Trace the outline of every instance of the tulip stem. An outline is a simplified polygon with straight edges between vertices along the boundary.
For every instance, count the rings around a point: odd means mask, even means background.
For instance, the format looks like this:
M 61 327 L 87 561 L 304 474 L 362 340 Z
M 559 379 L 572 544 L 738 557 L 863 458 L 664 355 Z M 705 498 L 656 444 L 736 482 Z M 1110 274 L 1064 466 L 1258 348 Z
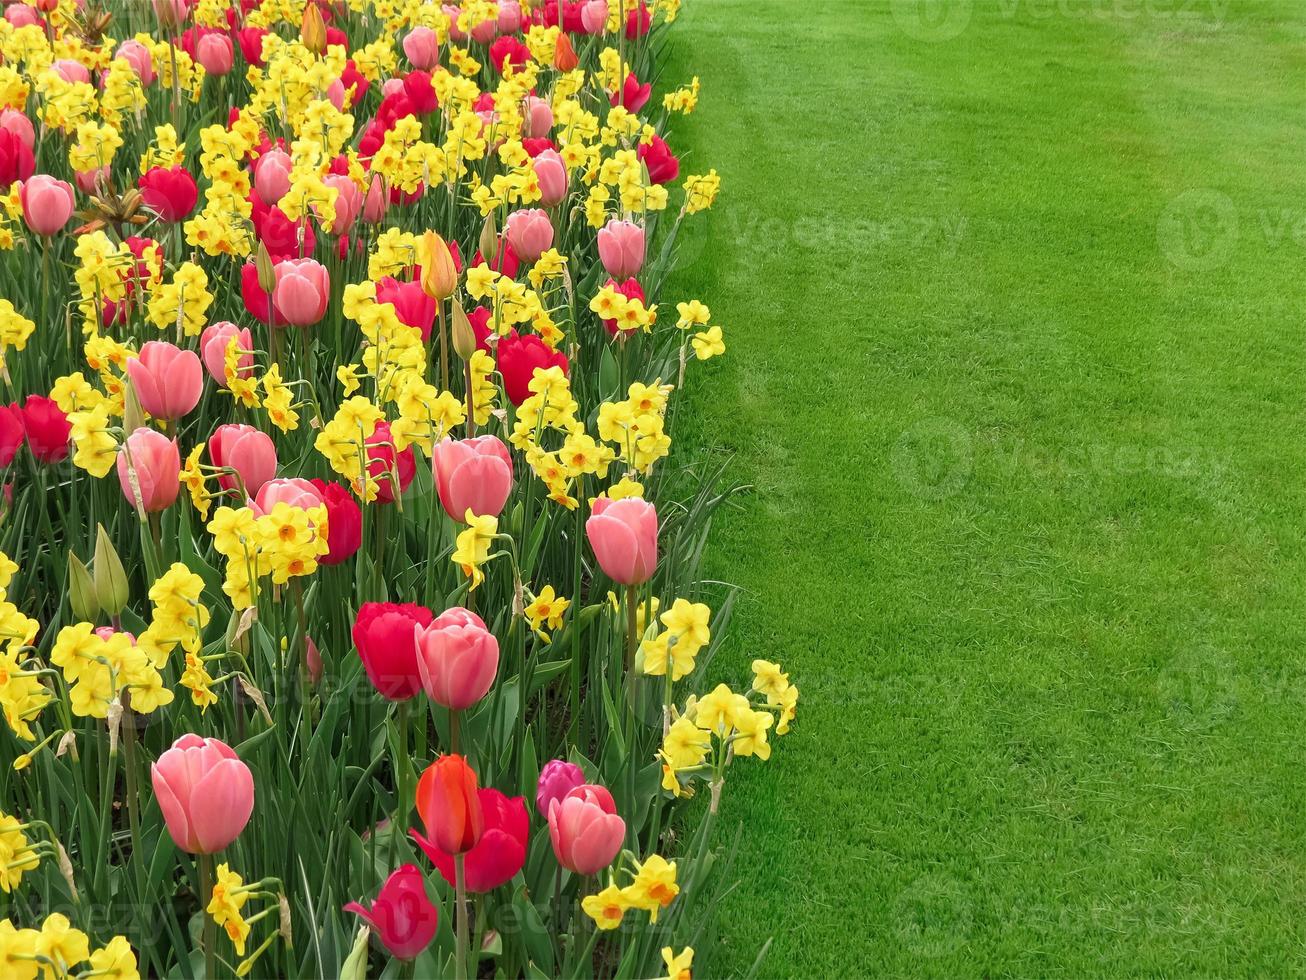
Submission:
M 437 305 L 440 335 L 440 354 L 441 388 L 445 391 L 449 391 L 448 336 L 444 300 L 438 300 Z
M 635 742 L 637 737 L 636 708 L 635 660 L 637 641 L 638 586 L 630 585 L 627 590 L 626 604 L 627 610 L 626 678 L 628 698 L 627 733 L 627 784 L 628 788 L 627 805 L 634 811 L 636 796 L 636 778 L 637 758 Z M 636 821 L 632 819 L 628 823 L 631 833 L 631 841 L 637 850 L 638 840 Z
M 466 429 L 468 438 L 474 437 L 476 433 L 476 427 L 474 403 L 473 375 L 470 358 L 464 364 L 466 412 Z
M 465 854 L 459 853 L 454 856 L 455 883 L 456 923 L 455 958 L 455 975 L 458 980 L 465 980 L 469 976 L 467 972 L 467 939 L 468 927 L 466 903 L 465 866 Z
M 396 801 L 395 815 L 390 835 L 392 858 L 396 850 L 398 836 L 402 834 L 408 811 L 408 801 L 409 791 L 407 787 L 408 761 L 408 740 L 409 700 L 398 701 L 395 726 L 395 744 L 396 748 L 395 763 Z
M 451 754 L 460 754 L 461 716 L 461 712 L 456 709 L 451 709 L 450 714 L 450 750 Z
M 212 917 L 207 911 L 207 907 L 211 901 L 213 888 L 213 862 L 212 855 L 202 852 L 198 857 L 200 912 L 202 919 L 202 943 L 204 951 L 206 980 L 213 980 L 216 976 L 216 945 L 214 931 L 215 923 Z

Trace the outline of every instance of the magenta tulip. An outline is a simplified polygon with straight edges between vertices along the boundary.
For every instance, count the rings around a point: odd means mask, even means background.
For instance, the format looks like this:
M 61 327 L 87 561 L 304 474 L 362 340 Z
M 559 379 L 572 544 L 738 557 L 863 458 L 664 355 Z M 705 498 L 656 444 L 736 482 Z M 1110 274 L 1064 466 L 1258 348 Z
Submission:
M 26 223 L 35 234 L 46 236 L 53 235 L 66 225 L 74 210 L 74 193 L 71 185 L 46 174 L 36 174 L 21 184 L 20 201 Z
M 218 482 L 224 489 L 233 490 L 242 485 L 246 496 L 255 496 L 263 484 L 275 476 L 277 465 L 277 457 L 274 444 L 269 436 L 260 430 L 246 424 L 228 424 L 217 427 L 207 445 L 213 465 L 234 470 L 235 474 L 221 474 Z
M 285 259 L 277 264 L 275 268 L 277 282 L 273 295 L 273 302 L 287 324 L 295 326 L 310 326 L 321 320 L 326 311 L 330 293 L 329 272 L 324 266 L 312 259 Z
M 585 784 L 572 789 L 561 801 L 555 800 L 550 803 L 547 819 L 554 853 L 561 866 L 576 874 L 592 875 L 609 866 L 621 849 L 626 829 L 624 820 L 618 815 L 611 793 L 601 785 Z
M 514 212 L 508 217 L 505 228 L 505 234 L 514 251 L 523 262 L 533 263 L 552 246 L 554 238 L 554 230 L 546 212 L 539 209 L 523 209 Z
M 138 355 L 128 358 L 126 370 L 142 407 L 150 416 L 165 420 L 177 420 L 191 411 L 198 404 L 203 388 L 203 368 L 199 357 L 192 351 L 181 349 L 166 341 L 149 341 L 142 346 Z
M 461 607 L 452 607 L 426 626 L 414 625 L 418 670 L 424 690 L 433 701 L 452 710 L 464 710 L 479 701 L 489 690 L 496 676 L 499 662 L 499 648 L 497 640 L 478 615 Z
M 412 960 L 429 946 L 435 935 L 438 923 L 438 910 L 431 902 L 426 892 L 424 875 L 415 864 L 405 864 L 392 873 L 368 909 L 356 901 L 348 903 L 343 908 L 365 920 L 372 928 L 391 955 L 403 961 Z
M 468 509 L 477 516 L 499 516 L 512 488 L 512 466 L 508 448 L 494 435 L 461 440 L 446 438 L 433 448 L 432 462 L 439 498 L 446 512 L 454 521 L 464 522 Z
M 600 260 L 610 275 L 620 281 L 637 275 L 645 262 L 646 252 L 644 229 L 634 223 L 614 219 L 597 233 L 597 242 Z
M 254 784 L 251 772 L 231 748 L 219 740 L 186 733 L 152 765 L 152 783 L 170 835 L 179 848 L 191 854 L 210 854 L 224 849 L 242 832 L 251 815 L 254 801 Z
M 586 783 L 583 771 L 578 765 L 561 759 L 554 759 L 545 764 L 538 778 L 535 801 L 537 810 L 542 818 L 547 819 L 551 803 L 564 799 L 572 790 Z
M 648 580 L 656 569 L 658 554 L 657 542 L 658 518 L 654 506 L 643 498 L 629 497 L 614 501 L 602 496 L 595 500 L 591 514 L 586 523 L 586 533 L 597 560 L 606 574 L 616 582 L 625 585 L 638 585 Z
M 228 321 L 219 321 L 209 325 L 201 334 L 199 345 L 203 363 L 209 374 L 221 388 L 227 388 L 225 361 L 228 345 L 233 337 L 237 337 L 238 356 L 236 373 L 240 377 L 247 377 L 252 373 L 255 362 L 253 353 L 254 347 L 249 329 L 239 327 Z

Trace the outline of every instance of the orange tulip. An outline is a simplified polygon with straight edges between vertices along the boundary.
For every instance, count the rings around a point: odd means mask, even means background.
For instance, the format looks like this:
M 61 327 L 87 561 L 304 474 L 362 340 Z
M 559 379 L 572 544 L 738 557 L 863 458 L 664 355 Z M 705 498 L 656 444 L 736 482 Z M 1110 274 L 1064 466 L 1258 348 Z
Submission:
M 484 830 L 484 819 L 478 795 L 477 776 L 461 755 L 444 755 L 431 764 L 422 775 L 417 786 L 416 805 L 428 838 L 447 854 L 455 855 L 466 853 L 478 843 Z
M 569 72 L 575 69 L 580 62 L 569 39 L 566 34 L 560 34 L 555 44 L 554 67 L 561 72 Z

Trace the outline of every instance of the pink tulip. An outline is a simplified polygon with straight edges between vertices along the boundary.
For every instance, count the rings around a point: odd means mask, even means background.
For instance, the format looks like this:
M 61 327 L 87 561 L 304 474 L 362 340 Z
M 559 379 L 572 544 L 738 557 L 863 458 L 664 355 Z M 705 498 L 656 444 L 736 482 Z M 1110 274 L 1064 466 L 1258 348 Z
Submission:
M 614 501 L 601 497 L 595 500 L 591 514 L 586 523 L 586 533 L 597 560 L 606 574 L 616 582 L 625 585 L 638 585 L 648 580 L 656 569 L 658 554 L 657 542 L 658 518 L 654 506 L 643 498 L 629 497 Z
M 450 19 L 450 37 L 454 42 L 461 43 L 466 42 L 468 35 L 458 25 L 458 19 L 461 12 L 461 8 L 445 2 L 442 6 L 443 11 Z
M 27 226 L 37 235 L 50 236 L 62 229 L 71 217 L 74 207 L 74 195 L 71 185 L 46 174 L 39 174 L 31 177 L 21 185 L 20 200 Z
M 238 355 L 237 372 L 238 377 L 248 377 L 254 368 L 253 341 L 248 328 L 241 328 L 228 321 L 218 321 L 205 328 L 200 337 L 200 351 L 204 365 L 210 375 L 221 388 L 228 388 L 225 373 L 225 359 L 228 343 L 236 336 L 238 349 L 245 352 Z
M 597 235 L 598 252 L 602 263 L 609 274 L 619 282 L 637 275 L 645 262 L 645 233 L 643 228 L 631 222 L 613 219 Z
M 478 702 L 489 690 L 496 676 L 499 662 L 499 648 L 497 640 L 488 630 L 479 616 L 461 607 L 453 607 L 443 613 L 427 626 L 413 625 L 418 669 L 423 688 L 432 700 L 452 710 L 463 710 Z
M 525 109 L 523 121 L 523 136 L 530 138 L 545 138 L 555 122 L 549 102 L 535 96 L 528 96 L 525 101 Z
M 226 424 L 218 427 L 209 439 L 208 448 L 214 466 L 231 468 L 236 474 L 221 474 L 218 482 L 225 490 L 237 490 L 242 483 L 245 496 L 255 496 L 264 484 L 275 476 L 277 465 L 276 451 L 271 438 L 265 433 L 249 425 L 241 424 Z
M 438 62 L 438 40 L 435 31 L 426 27 L 416 27 L 403 38 L 402 45 L 405 55 L 414 68 L 430 72 Z
M 555 799 L 549 804 L 548 821 L 551 840 L 555 856 L 561 866 L 576 874 L 592 875 L 609 866 L 622 847 L 626 828 L 624 820 L 618 815 L 611 793 L 601 785 L 583 784 L 570 791 L 561 801 Z
M 338 236 L 347 233 L 353 226 L 363 204 L 363 196 L 356 183 L 347 176 L 338 174 L 329 174 L 322 180 L 327 186 L 335 188 L 338 192 L 335 203 L 335 217 L 329 229 L 330 233 Z
M 138 77 L 143 87 L 148 87 L 157 77 L 152 65 L 152 56 L 149 48 L 134 39 L 129 39 L 121 42 L 114 57 L 126 60 Z
M 198 404 L 203 388 L 203 370 L 200 359 L 194 352 L 181 349 L 166 341 L 148 341 L 142 347 L 139 354 L 127 360 L 126 370 L 142 407 L 148 414 L 158 419 L 171 420 L 179 419 L 191 411 Z
M 559 154 L 555 150 L 547 149 L 538 154 L 532 161 L 541 193 L 541 203 L 546 207 L 553 207 L 565 200 L 569 189 L 569 179 L 566 168 Z
M 336 78 L 329 83 L 326 90 L 326 94 L 327 98 L 338 111 L 345 111 L 346 105 L 346 87 L 342 79 Z
M 279 149 L 272 149 L 260 156 L 253 166 L 254 187 L 260 199 L 270 207 L 276 205 L 289 190 L 292 162 L 289 154 Z
M 278 503 L 285 503 L 291 506 L 305 511 L 321 506 L 323 502 L 322 495 L 310 481 L 300 478 L 270 479 L 259 489 L 255 498 L 254 509 L 260 515 L 270 514 Z
M 554 759 L 545 764 L 538 778 L 535 802 L 540 816 L 547 820 L 550 807 L 553 802 L 563 800 L 572 790 L 585 783 L 585 777 L 582 769 L 576 764 L 560 759 Z
M 149 513 L 164 511 L 176 501 L 180 487 L 179 479 L 181 466 L 177 443 L 156 430 L 143 427 L 135 430 L 126 440 L 117 457 L 117 470 L 122 490 L 130 504 Z
M 170 835 L 179 848 L 191 854 L 211 854 L 226 848 L 244 829 L 252 812 L 254 800 L 254 784 L 251 772 L 231 748 L 219 740 L 186 733 L 152 765 L 152 783 Z
M 110 169 L 108 165 L 88 171 L 76 171 L 74 177 L 78 190 L 87 195 L 95 195 L 104 182 L 108 180 Z
M 478 43 L 483 44 L 489 44 L 494 37 L 497 30 L 497 18 L 491 18 L 482 21 L 473 26 L 469 32 L 472 39 Z
M 431 459 L 441 505 L 454 521 L 465 522 L 467 510 L 480 517 L 499 515 L 512 489 L 512 467 L 510 454 L 503 442 L 494 436 L 487 435 L 463 440 L 444 439 L 434 447 Z
M 581 20 L 583 32 L 591 35 L 601 33 L 605 28 L 609 15 L 607 0 L 589 0 L 581 9 Z
M 22 3 L 14 3 L 6 8 L 4 14 L 5 19 L 16 28 L 41 24 L 41 20 L 37 11 L 32 7 Z
M 190 12 L 190 0 L 152 0 L 155 13 L 161 24 L 165 27 L 176 27 L 185 22 Z
M 329 272 L 326 268 L 313 259 L 287 259 L 278 263 L 275 268 L 277 282 L 273 295 L 273 302 L 287 323 L 294 326 L 309 326 L 321 320 L 327 309 L 330 292 Z
M 28 149 L 34 148 L 35 140 L 35 134 L 32 122 L 25 113 L 12 109 L 4 109 L 0 114 L 0 128 L 9 132 L 26 145 Z
M 384 220 L 389 204 L 389 193 L 384 179 L 378 175 L 373 177 L 365 196 L 362 213 L 364 222 L 368 224 L 378 224 Z
M 522 25 L 522 12 L 520 3 L 516 0 L 499 0 L 496 27 L 499 34 L 513 34 L 520 30 Z
M 232 40 L 225 32 L 204 33 L 196 45 L 196 59 L 209 75 L 224 76 L 232 70 L 234 54 Z
M 539 209 L 524 209 L 513 212 L 507 219 L 505 233 L 515 253 L 525 263 L 533 263 L 553 244 L 554 230 L 546 212 Z
M 64 58 L 55 60 L 50 67 L 65 81 L 69 83 L 90 83 L 90 71 L 78 61 Z

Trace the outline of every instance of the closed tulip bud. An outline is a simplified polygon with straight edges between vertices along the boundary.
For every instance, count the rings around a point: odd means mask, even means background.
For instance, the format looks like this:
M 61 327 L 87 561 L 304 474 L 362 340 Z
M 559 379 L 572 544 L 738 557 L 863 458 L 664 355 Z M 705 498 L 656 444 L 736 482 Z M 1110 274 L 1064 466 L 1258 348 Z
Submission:
M 135 430 L 128 436 L 118 454 L 117 469 L 121 487 L 127 500 L 140 512 L 155 513 L 165 510 L 175 502 L 180 488 L 180 456 L 177 442 L 152 428 L 144 427 Z
M 443 755 L 429 766 L 419 780 L 416 795 L 416 805 L 426 830 L 426 837 L 442 851 L 452 855 L 464 854 L 475 846 L 484 832 L 484 818 L 479 799 L 476 774 L 461 755 Z
M 455 303 L 452 308 L 452 317 L 451 336 L 453 348 L 460 359 L 465 362 L 471 359 L 475 353 L 477 348 L 476 336 L 469 319 L 460 305 Z
M 146 417 L 135 387 L 128 378 L 129 383 L 124 386 L 124 405 L 123 428 L 125 432 L 133 432 L 142 427 L 146 424 Z
M 658 518 L 654 505 L 642 498 L 630 497 L 614 501 L 603 497 L 596 500 L 586 524 L 586 533 L 600 567 L 615 582 L 628 586 L 642 584 L 654 574 L 658 559 Z
M 88 568 L 78 557 L 70 552 L 68 556 L 69 562 L 69 598 L 73 614 L 80 620 L 92 622 L 99 616 L 99 605 L 96 595 L 94 581 Z
M 550 801 L 547 820 L 555 856 L 562 867 L 577 874 L 592 875 L 609 866 L 621 849 L 626 829 L 624 820 L 617 814 L 614 801 L 609 791 L 601 785 L 583 784 L 571 790 L 563 799 Z
M 492 265 L 499 252 L 499 237 L 494 215 L 493 211 L 485 218 L 479 239 L 479 247 L 481 255 L 485 257 L 487 265 Z
M 93 578 L 97 602 L 102 611 L 111 616 L 118 615 L 126 606 L 130 598 L 127 575 L 119 557 L 107 533 L 102 525 L 97 525 L 97 538 L 93 561 Z
M 433 448 L 431 458 L 439 499 L 447 514 L 455 521 L 463 521 L 468 510 L 477 516 L 499 516 L 512 489 L 512 469 L 510 453 L 503 442 L 494 436 L 487 435 L 463 440 L 444 439 Z
M 127 360 L 126 370 L 141 406 L 153 417 L 166 420 L 177 420 L 189 413 L 198 404 L 203 388 L 203 367 L 198 355 L 192 351 L 181 349 L 166 341 L 149 341 L 142 346 L 139 353 Z
M 225 848 L 238 837 L 250 818 L 254 801 L 254 784 L 251 771 L 229 746 L 219 740 L 186 733 L 151 766 L 153 787 L 169 833 L 178 848 L 192 854 L 212 854 Z
M 301 25 L 301 41 L 308 50 L 317 56 L 325 52 L 327 46 L 326 27 L 320 10 L 315 2 L 310 2 L 305 7 Z
M 455 607 L 446 611 L 425 627 L 415 626 L 414 638 L 418 668 L 424 690 L 433 701 L 452 710 L 465 710 L 485 696 L 496 677 L 499 660 L 498 641 L 477 615 L 461 607 Z
M 554 68 L 560 72 L 567 73 L 573 71 L 579 64 L 578 57 L 567 34 L 563 33 L 558 36 L 556 43 L 553 62 Z
M 423 237 L 427 260 L 421 267 L 421 285 L 426 294 L 438 301 L 442 301 L 452 295 L 457 285 L 458 275 L 452 256 L 446 243 L 438 233 L 429 230 Z
M 255 262 L 259 287 L 266 293 L 270 294 L 275 291 L 277 283 L 275 265 L 264 242 L 260 241 L 256 255 Z

